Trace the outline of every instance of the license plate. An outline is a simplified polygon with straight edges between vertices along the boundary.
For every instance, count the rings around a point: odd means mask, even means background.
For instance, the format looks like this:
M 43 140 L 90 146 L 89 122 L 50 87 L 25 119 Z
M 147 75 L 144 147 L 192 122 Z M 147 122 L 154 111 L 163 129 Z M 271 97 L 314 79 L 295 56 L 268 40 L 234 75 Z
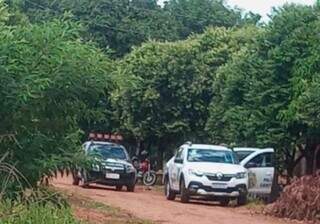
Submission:
M 213 183 L 212 186 L 214 188 L 222 188 L 223 189 L 227 188 L 227 184 L 223 183 Z
M 106 178 L 109 179 L 120 179 L 120 175 L 115 173 L 106 173 Z

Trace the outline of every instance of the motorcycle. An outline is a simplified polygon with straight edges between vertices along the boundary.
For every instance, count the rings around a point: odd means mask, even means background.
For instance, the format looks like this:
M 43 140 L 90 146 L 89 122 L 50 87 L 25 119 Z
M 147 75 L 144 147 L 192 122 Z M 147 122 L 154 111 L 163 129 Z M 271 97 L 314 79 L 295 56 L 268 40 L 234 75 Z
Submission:
M 156 184 L 157 178 L 156 172 L 153 169 L 152 171 L 150 160 L 148 159 L 147 158 L 141 161 L 136 157 L 133 157 L 132 159 L 132 163 L 135 168 L 136 168 L 137 172 L 137 181 L 142 179 L 142 183 L 147 186 L 152 186 Z

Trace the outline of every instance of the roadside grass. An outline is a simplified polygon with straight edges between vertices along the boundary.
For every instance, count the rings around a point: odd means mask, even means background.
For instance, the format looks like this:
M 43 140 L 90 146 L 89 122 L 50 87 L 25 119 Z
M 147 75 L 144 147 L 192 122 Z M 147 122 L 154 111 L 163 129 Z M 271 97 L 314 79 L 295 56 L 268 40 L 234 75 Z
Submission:
M 0 200 L 0 224 L 152 224 L 151 221 L 140 219 L 127 212 L 117 208 L 80 196 L 76 196 L 65 192 L 61 193 L 56 191 L 52 188 L 48 188 L 48 192 L 57 193 L 49 199 L 47 198 L 42 198 L 43 200 L 37 199 L 37 201 L 14 200 Z M 60 201 L 64 199 L 66 203 Z
M 0 201 L 0 223 L 3 224 L 47 224 L 77 224 L 81 223 L 73 217 L 71 209 L 66 207 L 59 208 L 55 205 L 51 203 L 46 203 L 45 205 L 34 203 L 29 204 L 21 203 L 14 203 L 11 201 Z
M 256 198 L 248 198 L 248 202 L 247 203 L 244 207 L 246 209 L 252 214 L 263 214 L 264 209 L 266 205 L 266 204 L 262 199 Z
M 72 211 L 76 219 L 82 223 L 89 224 L 152 224 L 152 221 L 140 219 L 125 211 L 99 202 L 94 201 L 91 199 L 81 196 L 70 194 L 66 196 L 72 208 Z

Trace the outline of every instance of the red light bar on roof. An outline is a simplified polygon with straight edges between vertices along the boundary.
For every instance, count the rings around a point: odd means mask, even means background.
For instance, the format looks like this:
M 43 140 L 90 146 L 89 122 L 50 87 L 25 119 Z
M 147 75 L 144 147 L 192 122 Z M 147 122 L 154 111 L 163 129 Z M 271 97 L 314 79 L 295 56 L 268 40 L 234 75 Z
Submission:
M 123 136 L 122 135 L 115 133 L 117 134 L 101 133 L 90 133 L 89 136 L 89 140 L 93 140 L 108 141 L 121 141 L 123 140 Z

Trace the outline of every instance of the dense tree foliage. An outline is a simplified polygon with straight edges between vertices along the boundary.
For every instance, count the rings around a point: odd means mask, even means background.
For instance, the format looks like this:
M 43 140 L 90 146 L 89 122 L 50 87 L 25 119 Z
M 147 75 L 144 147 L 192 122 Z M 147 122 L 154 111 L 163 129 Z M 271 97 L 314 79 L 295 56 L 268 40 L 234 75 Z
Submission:
M 85 39 L 95 41 L 99 47 L 111 53 L 115 56 L 122 56 L 130 51 L 132 46 L 137 46 L 150 39 L 160 41 L 171 41 L 184 39 L 192 33 L 201 33 L 208 26 L 230 27 L 259 20 L 258 16 L 249 16 L 241 17 L 241 11 L 227 7 L 223 1 L 217 0 L 171 0 L 166 3 L 164 7 L 160 7 L 155 0 L 101 0 L 97 1 L 83 0 L 64 0 L 60 1 L 46 0 L 11 1 L 6 0 L 13 6 L 27 15 L 31 22 L 42 22 L 54 18 L 67 16 L 67 11 L 73 20 L 82 23 L 88 31 L 82 35 Z
M 31 25 L 15 27 L 2 25 L 0 35 L 0 52 L 1 56 L 0 65 L 0 115 L 1 119 L 0 134 L 15 134 L 16 142 L 9 141 L 10 139 L 1 139 L 0 154 L 9 153 L 7 160 L 12 161 L 27 179 L 30 184 L 34 185 L 42 175 L 47 174 L 57 169 L 70 165 L 79 150 L 81 132 L 80 127 L 92 125 L 92 119 L 104 121 L 107 108 L 98 106 L 105 97 L 105 90 L 109 88 L 111 65 L 109 60 L 101 51 L 90 45 L 82 43 L 79 39 L 78 28 L 68 21 L 54 21 L 41 25 Z
M 178 32 L 181 37 L 186 37 L 193 33 L 199 33 L 203 32 L 205 28 L 209 26 L 230 27 L 234 26 L 240 23 L 241 19 L 241 10 L 234 10 L 226 6 L 223 1 L 209 0 L 172 0 L 166 2 L 164 8 L 167 11 L 173 16 L 179 24 Z
M 315 149 L 319 144 L 319 130 L 315 122 L 319 114 L 314 110 L 318 92 L 317 61 L 316 55 L 318 43 L 317 31 L 319 26 L 317 19 L 319 15 L 319 9 L 314 7 L 287 5 L 275 13 L 270 23 L 257 39 L 257 43 L 246 48 L 238 54 L 218 71 L 219 78 L 214 85 L 216 89 L 217 96 L 213 98 L 210 117 L 207 128 L 212 131 L 212 138 L 238 144 L 268 146 L 273 146 L 278 150 L 280 158 L 285 159 L 284 164 L 291 175 L 295 166 L 302 156 L 309 157 L 308 161 L 309 167 L 308 171 L 310 174 L 312 167 L 312 161 Z M 303 154 L 295 161 L 297 148 Z
M 230 59 L 230 56 L 248 42 L 252 41 L 254 34 L 258 30 L 254 27 L 247 27 L 242 29 L 228 30 L 224 28 L 214 29 L 208 29 L 204 34 L 197 36 L 192 36 L 187 40 L 174 43 L 158 43 L 152 42 L 134 50 L 120 64 L 118 72 L 133 81 L 133 85 L 120 85 L 120 90 L 114 94 L 113 100 L 115 101 L 122 127 L 134 134 L 137 139 L 147 140 L 148 145 L 152 143 L 158 145 L 160 151 L 165 150 L 171 142 L 175 144 L 184 140 L 206 141 L 208 134 L 204 130 L 208 116 L 208 107 L 214 94 L 212 86 L 216 76 L 216 70 Z

